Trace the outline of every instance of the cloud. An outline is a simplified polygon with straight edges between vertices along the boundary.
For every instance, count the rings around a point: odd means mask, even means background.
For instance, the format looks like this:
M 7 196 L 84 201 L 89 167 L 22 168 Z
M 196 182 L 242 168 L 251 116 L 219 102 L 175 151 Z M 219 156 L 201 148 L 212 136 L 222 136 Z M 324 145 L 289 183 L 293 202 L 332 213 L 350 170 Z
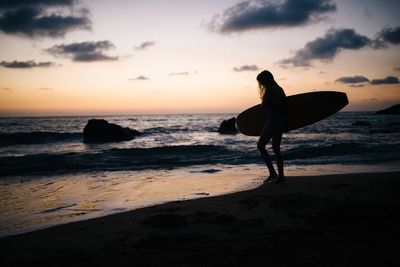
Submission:
M 395 71 L 400 71 L 400 67 L 396 67 L 398 68 L 394 68 Z
M 259 67 L 256 65 L 243 65 L 239 67 L 234 67 L 233 70 L 237 72 L 248 71 L 255 71 L 259 70 Z
M 91 28 L 91 22 L 89 18 L 89 11 L 84 8 L 79 9 L 75 8 L 75 4 L 79 1 L 69 0 L 39 0 L 35 1 L 24 0 L 10 1 L 2 1 L 0 4 L 0 31 L 9 34 L 17 35 L 30 38 L 43 37 L 63 37 L 68 32 L 79 29 L 87 30 Z
M 325 14 L 336 11 L 336 5 L 330 0 L 285 0 L 275 3 L 265 0 L 250 0 L 240 2 L 228 8 L 220 15 L 215 15 L 209 25 L 210 30 L 222 33 L 238 32 L 256 29 L 267 28 L 289 27 L 302 26 L 314 22 L 318 22 L 326 18 Z
M 379 32 L 376 34 L 376 38 L 373 42 L 373 47 L 377 49 L 382 48 L 384 48 L 388 46 L 388 44 L 396 45 L 400 44 L 400 26 L 394 28 L 388 27 L 383 29 Z
M 155 42 L 153 41 L 147 41 L 145 42 L 144 42 L 138 46 L 135 47 L 135 50 L 139 51 L 144 50 L 150 47 L 155 45 Z
M 9 92 L 13 92 L 14 90 L 12 88 L 8 88 L 7 87 L 3 88 L 3 91 Z
M 32 60 L 26 61 L 18 61 L 14 60 L 9 62 L 5 61 L 0 62 L 0 66 L 2 66 L 6 68 L 23 69 L 27 69 L 45 67 L 51 67 L 56 65 L 52 62 L 36 62 Z
M 43 87 L 41 88 L 38 89 L 44 91 L 49 91 L 53 90 L 53 88 L 47 87 Z
M 187 71 L 183 72 L 174 72 L 169 74 L 169 76 L 185 76 L 190 75 L 190 72 L 185 72 Z
M 135 78 L 130 79 L 128 80 L 135 81 L 142 81 L 149 80 L 151 79 L 145 76 L 141 75 Z
M 400 82 L 398 78 L 393 76 L 387 76 L 386 78 L 380 79 L 374 79 L 370 81 L 370 84 L 375 85 L 392 84 L 399 84 Z
M 399 84 L 400 82 L 398 78 L 393 76 L 387 76 L 386 78 L 380 79 L 374 79 L 370 80 L 364 76 L 360 75 L 356 75 L 354 76 L 347 76 L 338 78 L 336 81 L 345 84 L 350 84 L 350 87 L 363 87 L 367 85 L 368 84 L 374 85 L 395 84 Z
M 376 98 L 366 98 L 362 100 L 365 102 L 370 102 L 377 101 L 380 99 Z
M 277 63 L 284 67 L 310 67 L 313 60 L 319 60 L 327 62 L 332 61 L 333 59 L 341 50 L 346 49 L 355 50 L 360 49 L 370 44 L 370 39 L 367 37 L 356 33 L 354 29 L 330 29 L 325 35 L 307 43 L 304 48 L 296 51 L 294 56 L 290 58 L 281 60 Z
M 106 55 L 105 52 L 115 47 L 109 40 L 103 40 L 105 41 L 90 42 L 86 42 L 74 43 L 68 44 L 56 45 L 50 48 L 46 49 L 46 51 L 55 56 L 63 56 L 68 57 L 77 62 L 84 62 L 107 61 L 113 61 L 118 60 L 118 57 Z
M 0 2 L 0 9 L 7 8 L 14 8 L 24 6 L 36 5 L 43 6 L 70 6 L 74 4 L 75 0 L 4 0 Z
M 336 82 L 338 82 L 346 84 L 352 84 L 365 83 L 369 82 L 369 79 L 361 75 L 357 75 L 353 76 L 349 76 L 341 77 L 336 80 Z

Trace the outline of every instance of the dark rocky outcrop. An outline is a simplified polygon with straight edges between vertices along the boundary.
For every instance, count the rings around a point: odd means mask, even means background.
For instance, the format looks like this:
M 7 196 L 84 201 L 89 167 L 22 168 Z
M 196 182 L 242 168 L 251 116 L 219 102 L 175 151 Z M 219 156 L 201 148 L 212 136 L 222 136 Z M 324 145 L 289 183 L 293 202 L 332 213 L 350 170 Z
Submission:
M 127 127 L 123 127 L 112 123 L 108 123 L 105 119 L 90 119 L 84 128 L 83 133 L 84 143 L 96 143 L 109 142 L 128 141 L 133 139 L 141 133 L 135 130 L 134 130 Z
M 218 132 L 222 134 L 236 134 L 238 131 L 236 127 L 236 118 L 234 117 L 231 118 L 227 120 L 224 120 L 220 125 L 218 129 Z
M 376 112 L 375 114 L 392 114 L 399 115 L 400 113 L 400 104 L 396 104 L 398 105 L 394 105 L 386 109 L 382 110 Z

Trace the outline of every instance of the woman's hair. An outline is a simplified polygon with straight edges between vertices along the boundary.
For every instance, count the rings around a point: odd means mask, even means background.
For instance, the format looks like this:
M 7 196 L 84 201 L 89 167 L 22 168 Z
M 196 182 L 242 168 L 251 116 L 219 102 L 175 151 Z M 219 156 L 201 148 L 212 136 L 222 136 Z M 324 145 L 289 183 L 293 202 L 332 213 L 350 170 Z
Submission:
M 264 97 L 263 96 L 265 92 L 266 88 L 274 82 L 274 78 L 271 72 L 265 70 L 258 74 L 257 78 L 256 78 L 259 84 L 259 89 L 260 97 Z

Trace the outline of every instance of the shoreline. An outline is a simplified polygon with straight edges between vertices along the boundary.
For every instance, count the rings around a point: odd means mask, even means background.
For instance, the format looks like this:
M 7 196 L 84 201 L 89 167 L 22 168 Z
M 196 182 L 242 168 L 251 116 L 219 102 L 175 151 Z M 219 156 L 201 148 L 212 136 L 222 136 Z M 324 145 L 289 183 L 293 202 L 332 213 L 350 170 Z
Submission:
M 400 220 L 397 215 L 400 205 L 398 194 L 400 187 L 400 171 L 380 173 L 337 174 L 336 175 L 288 177 L 285 185 L 265 184 L 253 189 L 224 195 L 172 202 L 87 220 L 74 222 L 23 234 L 0 238 L 0 248 L 4 255 L 2 260 L 9 266 L 31 263 L 62 266 L 109 263 L 124 265 L 200 266 L 205 265 L 215 266 L 241 264 L 257 265 L 270 264 L 274 266 L 307 264 L 313 266 L 336 266 L 352 263 L 365 266 L 394 265 L 400 261 L 396 256 Z
M 3 194 L 0 198 L 0 211 L 2 215 L 0 219 L 0 238 L 31 232 L 68 223 L 81 221 L 153 206 L 175 201 L 181 201 L 206 197 L 210 197 L 245 191 L 259 187 L 265 179 L 265 166 L 261 164 L 232 165 L 216 164 L 187 167 L 170 170 L 89 172 L 71 173 L 49 176 L 38 175 L 19 179 L 3 179 L 0 184 Z M 286 174 L 293 177 L 329 175 L 359 173 L 363 171 L 368 173 L 400 171 L 398 165 L 384 164 L 368 165 L 368 169 L 363 165 L 332 165 L 286 166 Z

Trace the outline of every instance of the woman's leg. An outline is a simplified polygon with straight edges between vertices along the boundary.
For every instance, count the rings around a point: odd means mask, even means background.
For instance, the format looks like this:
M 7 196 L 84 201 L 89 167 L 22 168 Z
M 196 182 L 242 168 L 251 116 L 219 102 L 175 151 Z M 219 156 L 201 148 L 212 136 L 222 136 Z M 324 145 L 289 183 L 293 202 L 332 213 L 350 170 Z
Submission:
M 272 136 L 269 132 L 265 130 L 261 135 L 258 142 L 257 147 L 261 155 L 261 156 L 265 163 L 268 169 L 270 174 L 268 178 L 267 177 L 267 181 L 276 177 L 278 175 L 277 174 L 268 155 L 266 148 L 267 143 L 268 143 Z
M 279 177 L 278 181 L 284 181 L 284 176 L 283 159 L 281 153 L 280 147 L 282 138 L 282 133 L 278 133 L 272 137 L 272 147 L 275 155 L 275 159 L 277 164 Z

